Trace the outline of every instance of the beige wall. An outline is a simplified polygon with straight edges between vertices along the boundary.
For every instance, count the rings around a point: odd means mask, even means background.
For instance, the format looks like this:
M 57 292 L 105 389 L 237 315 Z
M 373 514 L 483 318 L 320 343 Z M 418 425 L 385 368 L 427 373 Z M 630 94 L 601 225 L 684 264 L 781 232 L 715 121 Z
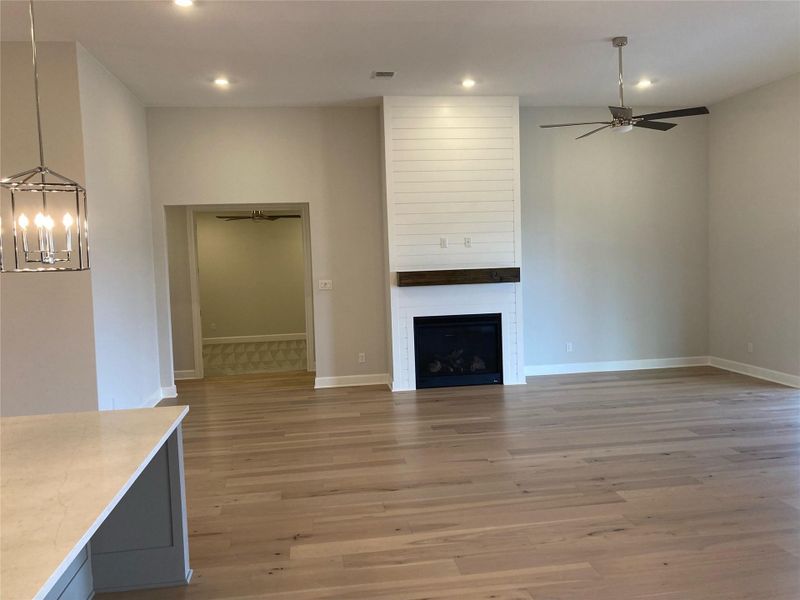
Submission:
M 3 416 L 98 409 L 90 272 L 5 274 L 0 275 L 0 335 L 1 357 L 0 410 Z M 79 182 L 85 182 L 81 115 L 75 43 L 43 43 L 39 46 L 40 68 L 40 89 L 46 160 L 49 167 Z M 30 44 L 3 42 L 0 46 L 0 172 L 6 176 L 38 165 Z M 90 212 L 94 201 L 90 189 L 88 199 Z
M 526 365 L 535 365 L 699 356 L 707 354 L 707 236 L 706 153 L 707 117 L 682 118 L 678 127 L 667 133 L 639 130 L 624 134 L 604 132 L 578 142 L 574 138 L 589 128 L 540 129 L 538 124 L 604 120 L 608 109 L 526 109 L 521 110 L 521 160 L 522 184 L 524 317 Z M 573 343 L 573 352 L 566 352 L 566 343 Z
M 317 376 L 382 374 L 386 372 L 383 235 L 381 209 L 379 114 L 375 108 L 223 109 L 148 108 L 148 125 L 152 188 L 156 217 L 155 233 L 162 382 L 171 381 L 172 369 L 165 225 L 161 208 L 168 205 L 309 203 L 313 280 L 332 279 L 334 288 L 330 291 L 314 290 L 314 304 Z M 358 364 L 358 352 L 366 353 L 367 363 Z
M 196 213 L 196 221 L 200 300 L 203 334 L 205 338 L 300 333 L 305 333 L 304 268 L 302 224 L 301 219 L 281 219 L 274 221 L 222 221 L 216 215 L 248 215 L 234 211 L 220 211 L 211 213 Z
M 169 290 L 170 300 L 173 361 L 175 371 L 195 371 L 193 336 L 192 301 L 188 249 L 187 211 L 185 207 L 165 207 L 166 231 L 168 258 Z
M 709 150 L 710 214 L 709 240 L 710 254 L 710 347 L 712 356 L 794 375 L 800 375 L 800 74 L 720 102 L 712 107 Z M 748 343 L 752 343 L 752 352 L 748 352 Z

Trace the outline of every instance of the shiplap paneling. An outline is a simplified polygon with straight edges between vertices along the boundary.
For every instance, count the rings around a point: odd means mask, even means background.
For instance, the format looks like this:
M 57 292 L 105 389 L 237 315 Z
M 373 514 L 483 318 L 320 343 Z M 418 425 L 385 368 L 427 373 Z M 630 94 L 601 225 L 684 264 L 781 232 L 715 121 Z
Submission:
M 515 107 L 511 104 L 489 105 L 480 105 L 470 106 L 460 102 L 458 106 L 446 106 L 442 105 L 422 106 L 405 106 L 401 104 L 394 104 L 393 118 L 410 118 L 443 117 L 457 116 L 464 117 L 506 117 L 510 118 L 514 117 L 514 113 Z
M 393 139 L 397 140 L 444 139 L 514 139 L 508 128 L 503 127 L 487 128 L 476 128 L 462 127 L 440 128 L 434 128 L 430 129 L 422 128 L 402 128 L 393 130 Z
M 395 182 L 394 202 L 399 203 L 412 202 L 421 200 L 419 194 L 425 194 L 430 198 L 449 198 L 443 194 L 457 194 L 465 197 L 470 194 L 485 194 L 489 196 L 495 193 L 506 192 L 514 192 L 512 180 L 483 180 L 481 181 L 425 181 Z M 443 196 L 435 196 L 440 193 Z
M 473 202 L 477 201 L 488 202 L 514 202 L 513 190 L 449 190 L 442 191 L 394 192 L 395 210 L 401 210 L 403 204 L 412 204 L 425 205 L 440 202 L 451 204 L 459 202 Z
M 446 268 L 469 265 L 469 254 L 474 255 L 475 266 L 501 261 L 493 266 L 519 266 L 519 209 L 518 102 L 516 98 L 397 98 L 384 98 L 385 163 L 387 174 L 387 217 L 389 228 L 389 254 L 390 270 L 411 270 L 415 268 Z M 496 233 L 509 231 L 507 223 L 511 223 L 511 239 L 491 239 L 464 247 L 463 238 L 487 232 Z M 448 238 L 448 248 L 441 248 L 437 238 L 434 242 L 413 236 L 437 234 L 439 238 Z
M 509 182 L 513 190 L 513 170 L 502 170 L 488 171 L 485 170 L 472 172 L 466 171 L 459 172 L 443 171 L 437 172 L 433 171 L 416 173 L 410 172 L 405 173 L 401 172 L 393 175 L 393 182 L 398 184 L 403 183 L 413 183 L 454 182 L 458 183 L 469 182 L 486 182 L 497 186 L 499 182 Z M 496 189 L 507 189 L 499 187 Z M 397 191 L 403 191 L 401 188 Z
M 513 138 L 465 139 L 434 138 L 430 139 L 398 139 L 393 141 L 392 145 L 392 149 L 396 151 L 421 150 L 469 150 L 492 149 L 513 149 Z

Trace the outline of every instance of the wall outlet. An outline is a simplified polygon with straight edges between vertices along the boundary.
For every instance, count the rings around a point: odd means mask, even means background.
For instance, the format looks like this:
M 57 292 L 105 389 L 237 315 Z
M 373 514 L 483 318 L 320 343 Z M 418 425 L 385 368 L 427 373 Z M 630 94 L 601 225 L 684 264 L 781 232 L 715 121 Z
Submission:
M 362 363 L 360 364 L 366 363 L 366 354 L 363 352 L 359 353 L 358 354 L 358 363 Z
M 443 248 L 447 248 L 448 246 L 448 239 L 444 237 L 440 238 L 440 247 Z
M 322 290 L 332 290 L 332 280 L 324 280 L 320 279 L 318 283 L 319 285 L 319 289 Z
M 217 328 L 217 324 L 214 322 L 213 321 L 210 325 L 210 329 L 213 331 L 216 331 Z
M 468 248 L 471 248 L 472 246 L 472 242 L 471 237 L 464 237 L 464 246 Z
M 567 342 L 565 346 L 565 349 L 567 353 L 573 352 L 573 343 L 571 342 Z
M 749 341 L 751 342 L 747 342 L 747 352 L 749 353 L 753 353 L 754 351 L 754 346 L 753 342 Z

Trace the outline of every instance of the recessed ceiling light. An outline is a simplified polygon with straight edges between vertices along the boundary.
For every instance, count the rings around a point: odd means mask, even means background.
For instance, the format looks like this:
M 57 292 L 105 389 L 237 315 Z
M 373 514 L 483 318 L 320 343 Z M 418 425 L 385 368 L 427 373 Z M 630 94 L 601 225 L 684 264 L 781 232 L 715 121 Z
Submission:
M 652 81 L 648 79 L 641 79 L 635 86 L 639 89 L 644 89 L 648 88 L 652 86 Z
M 194 2 L 194 0 L 173 0 L 175 5 L 185 8 L 193 6 Z
M 474 87 L 476 83 L 474 79 L 468 78 L 466 78 L 462 80 L 461 84 L 463 87 L 468 89 Z
M 227 88 L 230 84 L 229 80 L 225 77 L 218 77 L 214 80 L 214 84 L 219 87 L 223 88 Z

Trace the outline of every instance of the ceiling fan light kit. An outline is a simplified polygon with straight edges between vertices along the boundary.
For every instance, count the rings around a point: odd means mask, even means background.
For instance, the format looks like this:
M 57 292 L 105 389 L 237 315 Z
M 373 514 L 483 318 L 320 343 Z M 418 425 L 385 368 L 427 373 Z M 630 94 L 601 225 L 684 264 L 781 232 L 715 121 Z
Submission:
M 611 121 L 567 123 L 540 125 L 541 128 L 554 128 L 587 125 L 599 125 L 601 126 L 575 138 L 582 139 L 606 129 L 616 133 L 625 133 L 632 131 L 635 127 L 660 131 L 667 131 L 678 125 L 657 120 L 698 115 L 709 114 L 709 110 L 705 107 L 698 107 L 659 112 L 639 115 L 633 115 L 633 108 L 624 105 L 624 87 L 622 50 L 628 43 L 628 39 L 625 35 L 612 38 L 612 46 L 618 50 L 618 80 L 619 106 L 608 106 L 612 117 Z

